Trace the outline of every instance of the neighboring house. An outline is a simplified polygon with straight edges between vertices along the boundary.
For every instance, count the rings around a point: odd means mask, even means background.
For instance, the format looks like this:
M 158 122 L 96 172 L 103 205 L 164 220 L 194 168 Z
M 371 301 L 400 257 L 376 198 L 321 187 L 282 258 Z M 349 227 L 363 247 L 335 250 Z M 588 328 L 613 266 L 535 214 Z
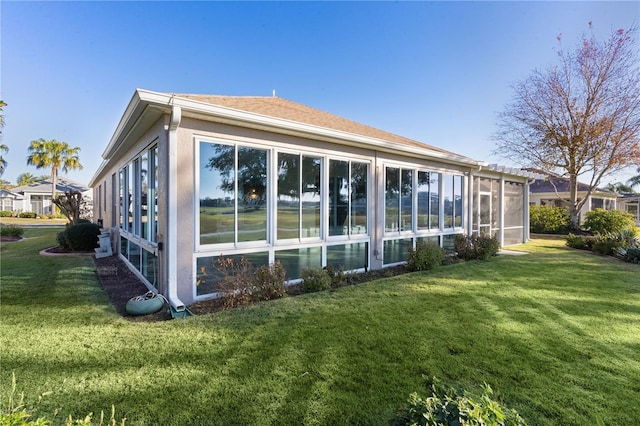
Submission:
M 534 172 L 545 175 L 544 179 L 536 179 L 530 186 L 530 204 L 534 205 L 564 207 L 569 208 L 569 179 L 552 174 L 533 169 L 524 169 L 527 171 Z M 597 188 L 590 195 L 580 212 L 580 222 L 584 221 L 586 213 L 597 208 L 601 208 L 607 210 L 613 210 L 618 208 L 617 202 L 618 194 L 607 189 Z M 589 186 L 586 184 L 578 182 L 578 201 L 583 200 L 586 196 Z
M 196 301 L 219 296 L 214 265 L 219 256 L 249 259 L 255 266 L 280 261 L 287 270 L 287 280 L 298 280 L 303 267 L 343 266 L 346 271 L 377 269 L 405 262 L 407 250 L 420 240 L 430 240 L 450 249 L 457 234 L 480 232 L 496 235 L 503 245 L 520 244 L 528 239 L 528 183 L 533 174 L 517 169 L 500 168 L 277 97 L 233 97 L 158 93 L 139 89 L 135 92 L 103 154 L 104 161 L 89 182 L 94 191 L 94 219 L 111 230 L 118 253 L 149 287 L 164 294 L 178 312 Z
M 10 210 L 4 207 L 9 207 L 8 201 L 11 197 L 5 197 L 4 191 L 2 197 L 2 202 L 3 210 L 9 210 L 19 212 L 33 212 L 37 214 L 52 214 L 52 205 L 51 201 L 52 185 L 51 180 L 44 180 L 38 182 L 13 188 L 9 192 L 20 195 L 19 199 L 13 197 Z M 56 193 L 63 193 L 67 191 L 80 191 L 84 196 L 90 200 L 93 196 L 93 191 L 85 185 L 73 181 L 65 177 L 58 177 L 56 184 Z
M 640 195 L 636 194 L 622 194 L 618 199 L 618 208 L 632 215 L 635 219 L 637 226 L 640 226 Z
M 0 191 L 0 211 L 7 211 L 11 212 L 15 211 L 14 205 L 22 206 L 23 204 L 24 196 L 15 192 L 12 190 L 2 188 Z

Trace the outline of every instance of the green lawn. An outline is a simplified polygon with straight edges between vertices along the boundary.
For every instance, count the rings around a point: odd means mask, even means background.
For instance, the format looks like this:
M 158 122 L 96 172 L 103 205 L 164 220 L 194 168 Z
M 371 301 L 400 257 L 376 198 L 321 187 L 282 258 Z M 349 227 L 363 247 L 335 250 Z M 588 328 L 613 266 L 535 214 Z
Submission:
M 3 405 L 6 401 L 12 373 L 33 414 L 50 417 L 58 410 L 58 422 L 70 414 L 79 417 L 115 406 L 117 418 L 126 417 L 128 425 L 281 424 L 385 424 L 412 391 L 421 391 L 426 377 L 436 376 L 446 383 L 478 392 L 483 382 L 490 384 L 501 402 L 517 410 L 532 425 L 590 425 L 601 419 L 606 425 L 640 425 L 640 266 L 561 247 L 563 241 L 539 240 L 519 248 L 533 253 L 523 256 L 500 256 L 485 263 L 472 262 L 445 267 L 434 273 L 415 273 L 326 292 L 284 299 L 237 310 L 156 323 L 130 322 L 117 316 L 96 281 L 90 258 L 47 258 L 36 255 L 40 249 L 54 244 L 55 229 L 26 229 L 26 241 L 1 246 L 0 373 Z

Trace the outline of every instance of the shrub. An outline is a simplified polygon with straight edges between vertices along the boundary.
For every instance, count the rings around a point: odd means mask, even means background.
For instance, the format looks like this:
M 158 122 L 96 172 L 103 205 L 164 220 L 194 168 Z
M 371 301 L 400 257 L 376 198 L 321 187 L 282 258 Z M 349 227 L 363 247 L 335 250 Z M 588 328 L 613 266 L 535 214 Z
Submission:
M 487 260 L 498 253 L 500 246 L 496 236 L 488 236 L 483 234 L 470 236 L 462 235 L 456 235 L 454 242 L 454 247 L 459 258 L 466 260 L 471 260 L 476 259 L 483 260 Z
M 586 213 L 584 222 L 582 226 L 586 229 L 595 234 L 616 233 L 628 230 L 632 231 L 635 235 L 635 221 L 632 215 L 619 210 L 606 210 L 599 208 Z
M 25 218 L 34 219 L 37 217 L 37 214 L 33 212 L 20 212 L 17 217 L 21 218 Z
M 617 253 L 617 249 L 622 248 L 629 248 L 640 247 L 640 238 L 635 236 L 635 230 L 626 229 L 626 230 L 619 232 L 609 232 L 596 235 L 592 250 L 597 253 L 605 255 L 614 255 Z
M 585 250 L 591 250 L 593 246 L 595 239 L 593 236 L 575 235 L 571 232 L 566 238 L 566 245 L 573 248 Z
M 303 291 L 306 293 L 310 293 L 325 290 L 330 288 L 332 284 L 332 279 L 326 271 L 320 268 L 304 268 L 301 272 L 301 277 L 303 281 Z
M 532 205 L 530 208 L 530 230 L 532 233 L 551 234 L 567 234 L 572 228 L 569 212 L 565 208 L 550 206 L 542 206 Z
M 259 300 L 270 300 L 283 297 L 286 293 L 286 289 L 284 285 L 286 274 L 286 270 L 279 260 L 272 265 L 263 265 L 257 268 L 255 272 L 254 279 L 257 290 L 257 296 Z
M 407 263 L 407 268 L 412 271 L 423 271 L 433 269 L 438 267 L 442 264 L 444 257 L 444 250 L 436 243 L 432 241 L 418 240 L 416 243 L 416 248 L 409 247 Z
M 469 395 L 462 390 L 457 390 L 453 388 L 447 388 L 439 384 L 435 378 L 431 387 L 431 396 L 424 398 L 415 393 L 410 395 L 407 405 L 399 410 L 398 414 L 390 423 L 395 426 L 406 425 L 452 425 L 459 426 L 464 425 L 523 426 L 527 423 L 515 410 L 505 408 L 492 399 L 493 391 L 489 385 L 484 384 L 482 394 L 479 398 Z
M 353 284 L 354 280 L 354 274 L 345 272 L 343 266 L 341 265 L 336 269 L 334 265 L 328 264 L 324 269 L 327 274 L 331 280 L 331 288 L 337 288 L 351 284 Z
M 98 246 L 98 237 L 100 233 L 100 228 L 98 225 L 91 223 L 83 223 L 81 224 L 73 225 L 68 227 L 62 232 L 57 235 L 58 242 L 63 250 L 80 251 L 90 251 Z
M 617 248 L 615 255 L 625 261 L 631 263 L 640 264 L 640 246 L 636 247 L 624 248 Z
M 5 226 L 1 226 L 0 229 L 0 235 L 4 236 L 21 237 L 22 237 L 23 233 L 24 233 L 24 229 L 21 227 L 13 225 L 9 225 Z
M 249 260 L 242 256 L 238 262 L 231 258 L 227 258 L 220 256 L 214 264 L 214 268 L 219 275 L 218 286 L 224 294 L 223 301 L 223 308 L 228 309 L 240 306 L 245 306 L 257 301 L 257 289 L 254 283 L 254 277 L 255 269 Z
M 12 217 L 12 213 L 11 211 L 7 211 L 3 210 L 1 211 L 0 212 L 0 217 Z

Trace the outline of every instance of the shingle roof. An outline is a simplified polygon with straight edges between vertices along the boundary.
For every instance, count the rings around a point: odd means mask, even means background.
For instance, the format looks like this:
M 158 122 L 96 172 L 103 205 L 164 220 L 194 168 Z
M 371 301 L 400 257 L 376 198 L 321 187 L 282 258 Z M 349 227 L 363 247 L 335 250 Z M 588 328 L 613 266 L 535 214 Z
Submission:
M 45 193 L 50 194 L 52 189 L 52 184 L 50 180 L 44 180 L 30 184 L 12 188 L 12 191 L 18 193 Z M 71 190 L 83 192 L 88 191 L 90 188 L 83 184 L 81 184 L 64 177 L 58 177 L 56 184 L 56 191 L 60 192 L 71 191 Z
M 420 142 L 388 132 L 301 104 L 278 97 L 227 96 L 187 94 L 174 94 L 174 96 L 234 109 L 306 124 L 388 141 L 424 149 L 428 149 L 439 152 L 457 155 L 449 151 Z
M 530 193 L 552 193 L 557 192 L 561 193 L 565 192 L 569 192 L 569 179 L 560 176 L 556 174 L 547 172 L 538 169 L 528 168 L 523 170 L 545 175 L 547 176 L 544 180 L 536 179 L 530 186 Z M 577 192 L 587 192 L 589 188 L 589 185 L 579 182 L 577 182 Z M 601 188 L 597 188 L 597 192 L 615 194 L 610 190 Z

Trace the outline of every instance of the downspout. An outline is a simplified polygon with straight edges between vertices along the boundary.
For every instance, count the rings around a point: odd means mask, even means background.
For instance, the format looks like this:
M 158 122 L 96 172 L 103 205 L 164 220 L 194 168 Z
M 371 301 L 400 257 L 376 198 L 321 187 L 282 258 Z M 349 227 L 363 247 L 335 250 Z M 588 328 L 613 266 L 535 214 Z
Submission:
M 181 122 L 181 108 L 172 104 L 172 109 L 169 126 L 168 135 L 168 192 L 167 214 L 168 218 L 167 231 L 167 242 L 166 246 L 167 252 L 168 297 L 167 298 L 170 306 L 172 317 L 185 317 L 187 311 L 185 305 L 179 298 L 177 294 L 177 260 L 178 222 L 177 218 L 178 214 L 177 198 L 177 130 Z

